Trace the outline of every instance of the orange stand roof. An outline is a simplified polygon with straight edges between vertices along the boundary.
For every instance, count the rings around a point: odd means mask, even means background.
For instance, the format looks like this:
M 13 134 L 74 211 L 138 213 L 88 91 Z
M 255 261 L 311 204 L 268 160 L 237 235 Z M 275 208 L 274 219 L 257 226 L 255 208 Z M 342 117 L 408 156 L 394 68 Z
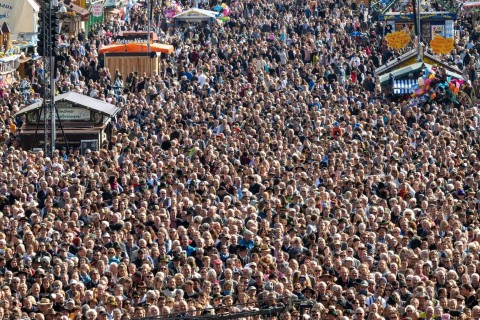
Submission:
M 123 52 L 138 53 L 143 53 L 148 52 L 148 48 L 147 43 L 128 43 L 126 44 L 114 44 L 103 47 L 99 50 L 99 54 L 108 53 L 119 53 Z M 156 43 L 152 43 L 150 46 L 150 52 L 157 52 L 170 54 L 174 51 L 174 47 L 171 45 Z

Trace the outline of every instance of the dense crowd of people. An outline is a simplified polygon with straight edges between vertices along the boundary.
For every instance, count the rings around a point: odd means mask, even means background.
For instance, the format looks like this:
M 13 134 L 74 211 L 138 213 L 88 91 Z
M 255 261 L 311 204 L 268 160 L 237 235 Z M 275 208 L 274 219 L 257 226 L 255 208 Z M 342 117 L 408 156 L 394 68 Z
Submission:
M 75 91 L 121 106 L 111 137 L 97 151 L 59 148 L 52 156 L 20 149 L 18 136 L 25 119 L 13 114 L 41 98 L 42 62 L 38 61 L 28 78 L 0 89 L 3 116 L 0 174 L 0 319 L 120 319 L 245 314 L 244 318 L 393 320 L 404 319 L 480 319 L 480 243 L 479 202 L 480 160 L 479 117 L 476 98 L 480 92 L 476 69 L 480 63 L 477 21 L 471 17 L 457 20 L 457 48 L 444 60 L 460 67 L 469 81 L 462 89 L 471 96 L 471 104 L 427 103 L 420 105 L 393 102 L 380 85 L 374 70 L 400 54 L 388 48 L 382 37 L 382 26 L 364 2 L 340 1 L 245 1 L 228 2 L 232 11 L 228 22 L 203 25 L 175 25 L 163 16 L 168 3 L 155 2 L 152 26 L 162 42 L 174 44 L 175 52 L 162 58 L 162 73 L 152 75 L 137 73 L 127 75 L 105 68 L 97 52 L 121 30 L 146 30 L 148 17 L 143 3 L 129 4 L 126 17 L 114 17 L 86 33 L 62 40 L 69 45 L 57 59 L 56 85 L 59 92 Z M 348 35 L 363 26 L 369 37 L 361 44 Z M 30 81 L 32 92 L 20 89 L 21 81 Z M 209 9 L 218 3 L 199 2 L 200 7 Z M 281 310 L 269 315 L 261 310 Z

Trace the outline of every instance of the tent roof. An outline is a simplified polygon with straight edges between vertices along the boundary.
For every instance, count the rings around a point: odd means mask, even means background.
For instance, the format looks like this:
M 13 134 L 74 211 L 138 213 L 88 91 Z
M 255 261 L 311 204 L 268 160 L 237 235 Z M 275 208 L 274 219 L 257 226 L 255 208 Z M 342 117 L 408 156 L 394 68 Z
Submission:
M 178 14 L 174 16 L 174 18 L 182 20 L 189 20 L 191 19 L 196 20 L 200 19 L 207 20 L 212 18 L 216 18 L 218 13 L 214 11 L 207 10 L 195 8 L 191 8 Z
M 77 5 L 73 3 L 71 3 L 71 4 L 67 6 L 67 9 L 76 13 L 82 17 L 87 17 L 90 13 L 87 9 L 83 8 L 82 7 Z
M 99 54 L 108 53 L 123 53 L 127 52 L 134 53 L 148 52 L 148 47 L 147 43 L 129 43 L 125 44 L 114 44 L 103 47 L 99 50 Z M 158 52 L 170 54 L 174 51 L 174 47 L 171 45 L 156 43 L 151 43 L 150 48 L 150 52 Z
M 27 1 L 31 6 L 35 12 L 39 12 L 40 10 L 40 5 L 34 0 L 27 0 Z
M 383 75 L 402 69 L 397 67 L 402 64 L 416 56 L 417 56 L 417 49 L 413 49 L 379 67 L 375 71 L 375 76 L 382 78 Z M 434 56 L 430 54 L 424 50 L 422 50 L 421 55 L 423 56 L 423 60 L 428 59 L 432 62 L 433 61 L 435 65 L 439 65 L 445 68 L 449 72 L 453 75 L 458 78 L 457 74 L 460 75 L 463 73 L 455 66 L 450 65 L 440 60 Z M 463 78 L 463 76 L 459 78 Z
M 380 76 L 380 83 L 384 83 L 388 81 L 390 73 L 395 77 L 393 78 L 399 78 L 407 74 L 418 71 L 419 70 L 423 67 L 430 69 L 434 66 L 431 65 L 423 62 L 418 62 L 411 65 L 401 68 L 400 68 L 389 73 L 386 73 Z M 446 71 L 448 76 L 451 76 L 458 79 L 464 79 L 464 78 L 461 74 L 453 72 L 447 69 Z
M 101 100 L 95 99 L 85 95 L 74 92 L 68 92 L 63 94 L 55 96 L 55 102 L 60 101 L 66 100 L 75 104 L 86 107 L 88 109 L 92 109 L 107 115 L 108 116 L 113 116 L 121 110 L 114 105 Z M 37 102 L 22 109 L 14 115 L 17 116 L 23 114 L 30 111 L 38 109 L 42 106 L 42 102 Z
M 389 70 L 393 68 L 404 61 L 417 55 L 417 49 L 413 49 L 409 51 L 396 58 L 391 61 L 389 61 L 385 64 L 376 69 L 375 72 L 376 75 L 381 75 L 385 73 Z

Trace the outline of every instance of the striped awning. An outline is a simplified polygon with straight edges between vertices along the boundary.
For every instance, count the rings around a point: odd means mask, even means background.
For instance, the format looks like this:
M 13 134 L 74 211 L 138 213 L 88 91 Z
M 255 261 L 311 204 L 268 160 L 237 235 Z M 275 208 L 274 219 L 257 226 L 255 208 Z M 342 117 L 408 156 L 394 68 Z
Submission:
M 398 95 L 409 94 L 410 92 L 410 88 L 417 83 L 417 80 L 413 79 L 407 79 L 405 80 L 395 80 L 394 82 L 393 93 Z

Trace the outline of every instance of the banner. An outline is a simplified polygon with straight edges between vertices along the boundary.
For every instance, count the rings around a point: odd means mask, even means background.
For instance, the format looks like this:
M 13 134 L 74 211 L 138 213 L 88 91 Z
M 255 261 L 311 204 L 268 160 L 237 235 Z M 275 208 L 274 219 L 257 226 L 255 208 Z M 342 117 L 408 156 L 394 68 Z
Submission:
M 384 38 L 387 42 L 388 47 L 392 48 L 393 49 L 401 49 L 405 47 L 410 41 L 410 36 L 404 31 L 399 31 L 391 33 L 390 33 Z
M 430 41 L 430 46 L 433 52 L 437 54 L 449 54 L 454 48 L 454 39 L 452 38 L 445 38 L 441 36 L 435 36 L 431 42 Z
M 93 18 L 94 17 L 101 17 L 103 13 L 103 5 L 100 1 L 99 3 L 96 3 L 92 4 L 91 9 Z
M 446 20 L 445 23 L 445 38 L 453 38 L 454 36 L 454 21 L 452 20 Z

